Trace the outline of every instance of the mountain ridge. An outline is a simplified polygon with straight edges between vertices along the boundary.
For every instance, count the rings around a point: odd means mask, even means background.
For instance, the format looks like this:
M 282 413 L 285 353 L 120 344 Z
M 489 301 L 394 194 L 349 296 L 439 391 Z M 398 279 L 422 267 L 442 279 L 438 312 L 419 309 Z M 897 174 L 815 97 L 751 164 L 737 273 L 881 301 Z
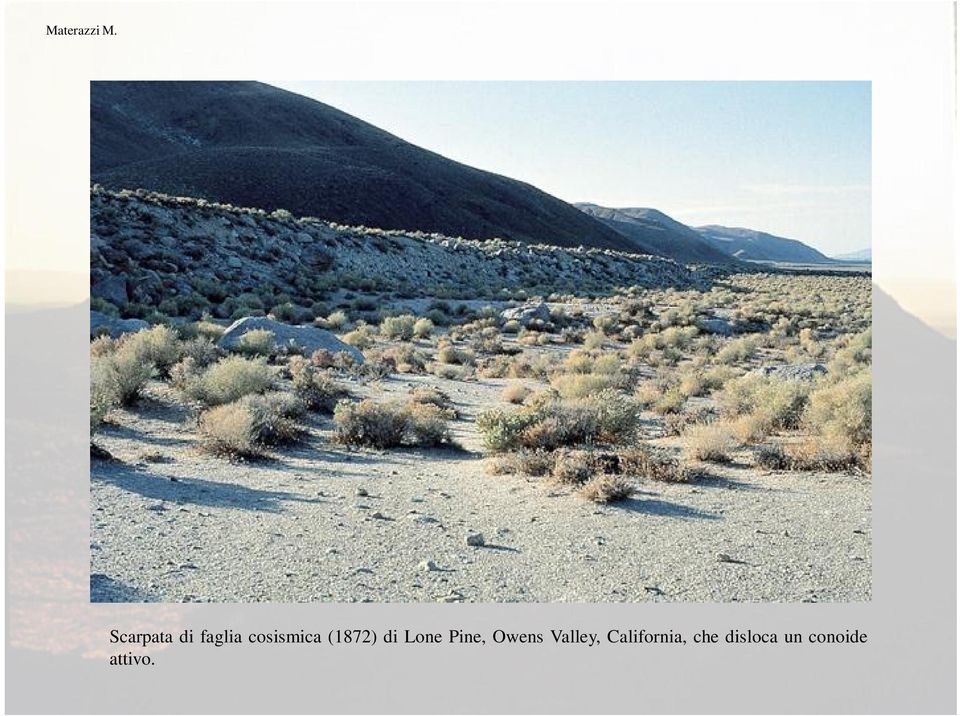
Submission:
M 574 206 L 630 238 L 638 244 L 646 247 L 650 253 L 667 257 L 686 263 L 708 263 L 732 266 L 739 262 L 716 247 L 694 230 L 657 209 L 632 207 L 620 208 L 606 207 L 587 202 L 575 202 Z
M 315 100 L 259 82 L 109 82 L 91 81 L 91 181 L 113 189 L 143 189 L 271 210 L 281 209 L 348 225 L 361 225 L 393 230 L 417 230 L 475 239 L 499 238 L 570 247 L 583 246 L 643 253 L 642 247 L 572 206 L 526 183 L 467 166 L 407 142 L 364 121 Z

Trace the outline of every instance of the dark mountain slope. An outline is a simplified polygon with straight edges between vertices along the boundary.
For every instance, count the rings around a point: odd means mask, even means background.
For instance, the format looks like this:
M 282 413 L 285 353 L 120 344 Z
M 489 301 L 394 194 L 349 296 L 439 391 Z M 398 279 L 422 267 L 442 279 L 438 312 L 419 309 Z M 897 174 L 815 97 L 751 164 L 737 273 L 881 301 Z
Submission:
M 708 225 L 694 228 L 717 248 L 742 260 L 759 261 L 768 261 L 811 264 L 831 264 L 835 262 L 815 249 L 797 240 L 780 237 L 763 232 L 744 228 L 734 228 L 716 225 Z
M 345 224 L 434 232 L 480 239 L 499 237 L 529 242 L 642 251 L 646 249 L 570 205 L 527 184 L 463 165 L 418 147 L 325 104 L 257 82 L 91 82 L 91 180 L 113 188 L 143 188 L 271 210 L 280 208 Z
M 655 209 L 639 208 L 610 208 L 588 203 L 576 203 L 577 207 L 582 211 L 602 221 L 611 228 L 626 236 L 656 255 L 666 256 L 685 263 L 706 263 L 728 265 L 737 263 L 733 257 L 713 245 L 696 231 Z

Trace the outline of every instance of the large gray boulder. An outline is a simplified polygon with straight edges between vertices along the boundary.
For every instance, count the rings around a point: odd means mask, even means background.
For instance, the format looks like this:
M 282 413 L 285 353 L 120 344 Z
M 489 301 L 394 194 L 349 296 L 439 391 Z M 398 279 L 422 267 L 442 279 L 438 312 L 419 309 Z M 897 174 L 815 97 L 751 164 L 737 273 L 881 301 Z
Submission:
M 329 331 L 308 325 L 296 326 L 283 323 L 264 317 L 246 317 L 238 320 L 228 327 L 218 342 L 219 346 L 230 351 L 238 348 L 241 337 L 248 332 L 254 330 L 267 330 L 272 332 L 278 347 L 294 345 L 308 355 L 321 349 L 336 353 L 347 353 L 360 364 L 364 361 L 362 353 L 356 348 L 341 341 Z
M 90 310 L 90 334 L 91 338 L 105 333 L 111 336 L 112 338 L 116 338 L 126 333 L 130 333 L 149 328 L 149 324 L 145 320 L 131 318 L 129 319 L 123 319 L 110 316 L 97 311 Z
M 535 320 L 539 320 L 543 322 L 548 322 L 551 318 L 549 309 L 546 303 L 541 302 L 537 303 L 530 303 L 517 307 L 503 310 L 500 315 L 504 321 L 517 320 L 521 326 L 526 326 Z
M 750 321 L 733 318 L 730 314 L 717 311 L 716 315 L 698 320 L 696 324 L 700 332 L 728 337 L 739 334 L 763 332 L 770 330 L 770 325 L 761 321 Z
M 780 365 L 763 366 L 752 372 L 768 377 L 772 377 L 782 380 L 805 381 L 811 381 L 817 377 L 828 372 L 826 366 L 821 363 L 804 363 L 800 364 Z
M 116 275 L 106 277 L 92 285 L 91 292 L 92 296 L 101 298 L 118 306 L 123 306 L 128 302 L 129 298 L 127 287 L 127 281 L 125 277 Z

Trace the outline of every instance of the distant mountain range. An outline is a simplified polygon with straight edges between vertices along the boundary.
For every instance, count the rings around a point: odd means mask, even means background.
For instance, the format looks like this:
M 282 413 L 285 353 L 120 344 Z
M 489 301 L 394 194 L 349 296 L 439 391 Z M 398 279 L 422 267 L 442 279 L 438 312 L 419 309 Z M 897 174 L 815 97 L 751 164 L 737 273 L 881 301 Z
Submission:
M 628 237 L 648 253 L 672 258 L 683 263 L 705 263 L 731 265 L 736 263 L 736 259 L 714 245 L 696 231 L 655 209 L 643 208 L 608 208 L 589 203 L 575 203 L 580 210 L 598 219 L 611 228 Z
M 872 249 L 869 248 L 843 254 L 836 255 L 832 258 L 839 261 L 858 262 L 868 263 L 872 262 Z
M 828 264 L 834 261 L 801 242 L 747 229 L 712 226 L 692 228 L 653 208 L 609 208 L 587 203 L 571 205 L 528 184 L 461 164 L 409 143 L 359 119 L 320 102 L 258 82 L 95 81 L 91 83 L 91 181 L 113 189 L 145 189 L 268 210 L 285 209 L 299 216 L 312 216 L 342 224 L 442 234 L 482 240 L 499 238 L 569 247 L 601 248 L 668 257 L 684 263 L 736 266 L 740 260 Z
M 709 225 L 696 227 L 696 231 L 718 249 L 741 260 L 806 264 L 831 264 L 833 260 L 811 247 L 797 240 L 777 236 L 764 232 L 743 228 Z

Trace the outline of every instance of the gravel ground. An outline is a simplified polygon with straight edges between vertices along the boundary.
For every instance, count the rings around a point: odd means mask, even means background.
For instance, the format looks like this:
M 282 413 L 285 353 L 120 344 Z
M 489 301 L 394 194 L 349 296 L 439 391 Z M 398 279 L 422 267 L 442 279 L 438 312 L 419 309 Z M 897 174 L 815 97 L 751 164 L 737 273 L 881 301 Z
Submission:
M 93 461 L 91 489 L 91 596 L 94 601 L 134 600 L 247 602 L 466 601 L 598 602 L 617 601 L 862 601 L 871 599 L 871 486 L 867 476 L 760 472 L 744 460 L 709 469 L 711 476 L 690 484 L 642 482 L 632 500 L 600 507 L 539 479 L 486 474 L 473 419 L 477 412 L 499 403 L 504 381 L 456 382 L 429 377 L 429 382 L 450 394 L 462 415 L 454 430 L 465 450 L 355 451 L 330 443 L 330 420 L 317 417 L 305 444 L 275 453 L 275 459 L 254 464 L 231 463 L 197 453 L 191 421 L 161 384 L 151 384 L 148 397 L 135 411 L 119 411 L 97 441 L 119 461 Z M 424 377 L 395 377 L 354 391 L 359 395 L 404 391 Z M 474 531 L 484 534 L 484 546 L 468 546 L 466 536 Z

